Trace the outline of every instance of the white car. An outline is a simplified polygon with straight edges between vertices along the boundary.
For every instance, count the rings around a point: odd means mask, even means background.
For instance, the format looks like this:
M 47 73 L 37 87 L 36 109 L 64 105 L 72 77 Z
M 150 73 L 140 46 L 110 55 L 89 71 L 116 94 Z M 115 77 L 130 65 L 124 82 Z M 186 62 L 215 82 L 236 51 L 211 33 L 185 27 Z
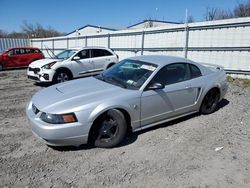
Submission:
M 114 53 L 111 49 L 102 47 L 87 47 L 80 49 L 68 49 L 63 51 L 56 55 L 55 59 L 44 59 L 35 61 L 30 64 L 27 71 L 28 78 L 36 81 L 37 82 L 49 82 L 58 83 L 70 80 L 74 78 L 78 78 L 78 77 L 95 75 L 100 73 L 113 65 L 118 62 L 119 59 L 117 54 Z

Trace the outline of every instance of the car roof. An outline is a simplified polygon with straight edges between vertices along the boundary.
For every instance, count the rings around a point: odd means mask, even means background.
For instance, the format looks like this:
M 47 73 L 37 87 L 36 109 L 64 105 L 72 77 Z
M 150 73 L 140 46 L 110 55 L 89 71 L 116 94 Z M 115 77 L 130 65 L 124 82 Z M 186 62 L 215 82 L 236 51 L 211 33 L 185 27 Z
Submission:
M 27 47 L 16 47 L 8 48 L 8 50 L 17 49 L 40 49 L 36 47 L 29 47 L 25 46 Z
M 137 56 L 128 58 L 128 59 L 141 61 L 150 63 L 155 64 L 159 66 L 164 66 L 171 63 L 182 62 L 193 63 L 193 62 L 185 58 L 173 56 L 159 55 L 143 55 L 141 56 Z
M 90 46 L 81 48 L 79 49 L 99 49 L 112 50 L 110 48 L 97 46 Z

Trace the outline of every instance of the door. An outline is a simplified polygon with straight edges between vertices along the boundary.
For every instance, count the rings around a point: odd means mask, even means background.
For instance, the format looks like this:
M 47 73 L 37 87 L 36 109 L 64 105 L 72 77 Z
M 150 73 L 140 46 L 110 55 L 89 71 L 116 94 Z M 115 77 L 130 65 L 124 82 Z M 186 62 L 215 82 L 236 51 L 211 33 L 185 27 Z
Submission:
M 192 82 L 190 79 L 190 73 L 188 65 L 185 63 L 176 63 L 165 66 L 161 69 L 150 82 L 149 86 L 155 83 L 160 83 L 166 87 L 162 89 L 153 90 L 149 90 L 146 88 L 142 94 L 141 99 L 141 125 L 143 126 L 170 118 L 176 116 L 190 112 L 196 101 L 197 97 L 198 88 L 192 87 Z
M 94 68 L 93 73 L 97 73 L 102 71 L 106 68 L 109 63 L 111 63 L 112 58 L 113 54 L 112 55 L 109 51 L 102 49 L 94 49 L 90 50 L 92 51 L 92 57 L 91 61 L 93 62 L 94 66 Z
M 74 77 L 86 76 L 91 74 L 91 72 L 94 68 L 94 66 L 92 62 L 89 60 L 91 60 L 90 55 L 90 50 L 86 49 L 79 52 L 72 58 L 71 63 L 72 70 Z
M 19 56 L 20 52 L 19 49 L 13 49 L 9 51 L 8 51 L 6 55 L 4 55 L 5 68 L 6 67 L 10 67 L 8 68 L 15 67 L 19 67 Z

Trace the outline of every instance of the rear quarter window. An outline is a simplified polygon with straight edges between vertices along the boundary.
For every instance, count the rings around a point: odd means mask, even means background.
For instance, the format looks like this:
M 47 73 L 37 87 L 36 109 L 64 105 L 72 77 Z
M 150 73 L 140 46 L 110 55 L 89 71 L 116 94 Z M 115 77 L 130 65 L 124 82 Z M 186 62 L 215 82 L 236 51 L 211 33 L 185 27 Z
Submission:
M 200 77 L 202 75 L 200 69 L 196 66 L 192 64 L 189 64 L 191 75 L 192 78 Z

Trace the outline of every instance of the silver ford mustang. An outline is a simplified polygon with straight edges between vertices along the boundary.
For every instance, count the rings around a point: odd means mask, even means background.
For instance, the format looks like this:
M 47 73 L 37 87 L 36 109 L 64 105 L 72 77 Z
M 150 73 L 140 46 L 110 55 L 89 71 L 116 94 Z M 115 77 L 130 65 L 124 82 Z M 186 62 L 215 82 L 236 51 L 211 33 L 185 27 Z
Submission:
M 149 56 L 139 56 L 126 59 L 115 65 L 98 76 L 75 80 L 55 85 L 42 90 L 35 94 L 27 107 L 26 113 L 33 133 L 39 138 L 49 145 L 58 146 L 73 145 L 78 146 L 82 144 L 91 143 L 98 147 L 113 147 L 122 142 L 127 132 L 140 130 L 165 122 L 194 113 L 199 112 L 203 114 L 210 114 L 216 110 L 218 102 L 224 97 L 227 90 L 226 75 L 221 67 L 205 66 L 183 58 L 167 56 L 161 56 L 151 55 Z

